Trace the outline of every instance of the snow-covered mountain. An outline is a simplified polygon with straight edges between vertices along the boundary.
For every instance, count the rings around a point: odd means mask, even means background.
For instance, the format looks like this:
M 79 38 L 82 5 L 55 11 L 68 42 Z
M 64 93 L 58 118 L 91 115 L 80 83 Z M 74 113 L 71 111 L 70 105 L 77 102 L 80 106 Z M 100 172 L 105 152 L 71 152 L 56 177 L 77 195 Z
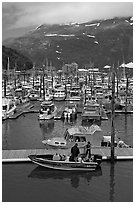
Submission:
M 56 68 L 60 68 L 65 63 L 77 62 L 80 68 L 92 61 L 94 62 L 95 66 L 101 67 L 107 64 L 110 64 L 118 60 L 122 62 L 124 56 L 125 62 L 133 61 L 133 17 L 127 18 L 118 18 L 103 20 L 99 20 L 90 22 L 82 23 L 76 23 L 48 25 L 45 24 L 37 26 L 34 30 L 32 30 L 26 35 L 22 37 L 7 40 L 3 42 L 4 45 L 17 50 L 30 58 L 37 65 L 42 66 L 46 57 L 47 57 L 49 62 L 50 60 Z

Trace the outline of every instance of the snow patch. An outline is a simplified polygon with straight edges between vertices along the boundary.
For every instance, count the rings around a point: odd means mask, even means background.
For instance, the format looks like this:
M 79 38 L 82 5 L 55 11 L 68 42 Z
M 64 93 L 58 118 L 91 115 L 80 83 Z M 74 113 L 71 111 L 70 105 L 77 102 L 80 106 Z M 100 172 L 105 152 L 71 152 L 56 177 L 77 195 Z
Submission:
M 127 21 L 126 19 L 125 22 L 129 23 L 128 19 Z
M 57 34 L 47 34 L 44 36 L 51 37 L 57 36 L 62 37 L 74 37 L 76 35 L 72 34 L 67 35 Z
M 95 38 L 95 36 L 89 35 L 86 36 L 90 37 Z
M 40 24 L 40 25 L 36 27 L 33 31 L 38 30 L 39 30 L 42 24 Z
M 99 44 L 98 41 L 94 41 L 94 43 Z
M 87 24 L 85 25 L 86 27 L 91 26 L 99 26 L 100 24 L 101 23 L 97 23 L 93 24 Z
M 58 34 L 46 34 L 45 36 L 51 37 L 52 36 L 58 36 Z
M 133 25 L 133 23 L 130 23 L 130 25 Z
M 133 21 L 133 17 L 132 18 L 131 16 L 130 21 Z
M 61 52 L 56 50 L 56 53 L 61 53 Z

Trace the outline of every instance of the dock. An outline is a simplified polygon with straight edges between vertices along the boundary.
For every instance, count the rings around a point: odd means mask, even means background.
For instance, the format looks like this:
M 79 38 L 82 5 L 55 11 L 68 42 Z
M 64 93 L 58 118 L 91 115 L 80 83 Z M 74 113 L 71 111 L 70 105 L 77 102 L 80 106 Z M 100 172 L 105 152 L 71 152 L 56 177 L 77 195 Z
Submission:
M 57 152 L 57 153 L 61 154 L 70 155 L 70 149 L 24 149 L 26 150 L 22 149 L 24 150 L 2 150 L 2 162 L 5 163 L 9 163 L 16 162 L 14 163 L 21 162 L 30 162 L 30 160 L 28 157 L 28 155 L 35 154 L 53 154 Z M 133 160 L 133 148 L 117 148 L 119 147 L 115 148 L 115 160 Z M 102 159 L 105 160 L 109 160 L 111 152 L 110 147 L 92 147 L 92 154 L 98 154 L 102 155 Z M 80 152 L 83 153 L 83 148 L 81 149 L 80 147 Z
M 21 106 L 18 106 L 16 110 L 16 113 L 13 115 L 8 117 L 10 118 L 7 119 L 16 119 L 22 115 L 26 114 L 27 113 L 37 113 L 40 111 L 33 108 L 35 106 L 30 104 L 31 103 L 28 103 Z

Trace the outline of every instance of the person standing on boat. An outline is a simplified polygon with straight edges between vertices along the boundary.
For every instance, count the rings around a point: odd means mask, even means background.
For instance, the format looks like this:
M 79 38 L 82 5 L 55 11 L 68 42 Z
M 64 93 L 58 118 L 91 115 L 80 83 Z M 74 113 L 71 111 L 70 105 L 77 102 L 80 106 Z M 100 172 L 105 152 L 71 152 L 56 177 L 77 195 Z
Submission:
M 89 156 L 87 157 L 90 158 L 91 156 L 91 144 L 89 140 L 87 144 L 85 147 L 85 157 Z
M 80 153 L 80 149 L 79 151 L 78 144 L 76 142 L 75 144 L 71 149 L 71 158 L 69 158 L 73 161 L 77 161 L 78 156 Z

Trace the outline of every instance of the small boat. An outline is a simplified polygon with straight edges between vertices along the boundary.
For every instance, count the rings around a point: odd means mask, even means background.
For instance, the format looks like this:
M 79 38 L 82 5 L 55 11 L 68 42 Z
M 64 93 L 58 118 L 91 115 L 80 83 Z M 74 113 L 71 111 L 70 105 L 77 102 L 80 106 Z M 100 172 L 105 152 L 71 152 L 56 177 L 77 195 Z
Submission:
M 14 114 L 16 110 L 15 102 L 13 100 L 6 98 L 2 98 L 2 120 L 4 120 L 10 117 L 10 116 L 14 115 Z
M 54 105 L 52 101 L 44 101 L 41 103 L 41 107 L 39 115 L 39 119 L 42 120 L 46 120 L 54 118 L 54 117 L 56 113 L 57 107 Z
M 55 160 L 53 159 L 54 155 L 52 154 L 48 154 L 44 155 L 29 155 L 28 158 L 34 163 L 40 166 L 42 166 L 46 168 L 58 170 L 71 171 L 95 171 L 100 165 L 102 161 L 102 156 L 100 155 L 92 155 L 90 160 L 88 161 L 83 160 L 83 155 L 82 157 L 80 156 L 81 159 L 78 158 L 78 162 L 72 161 L 71 162 L 69 157 L 64 155 L 60 155 L 60 160 Z
M 65 130 L 64 137 L 54 137 L 51 139 L 43 140 L 42 142 L 44 145 L 49 146 L 56 148 L 70 148 L 76 143 L 78 143 L 78 146 L 79 148 L 83 148 L 87 143 L 87 141 L 90 141 L 92 145 L 99 146 L 100 146 L 100 143 L 97 143 L 97 138 L 98 138 L 100 142 L 101 138 L 101 128 L 97 125 L 90 125 L 92 126 L 88 129 L 82 126 L 76 126 L 69 128 Z
M 29 95 L 30 102 L 31 101 L 37 101 L 39 99 L 39 95 L 38 91 L 34 90 L 33 89 Z

